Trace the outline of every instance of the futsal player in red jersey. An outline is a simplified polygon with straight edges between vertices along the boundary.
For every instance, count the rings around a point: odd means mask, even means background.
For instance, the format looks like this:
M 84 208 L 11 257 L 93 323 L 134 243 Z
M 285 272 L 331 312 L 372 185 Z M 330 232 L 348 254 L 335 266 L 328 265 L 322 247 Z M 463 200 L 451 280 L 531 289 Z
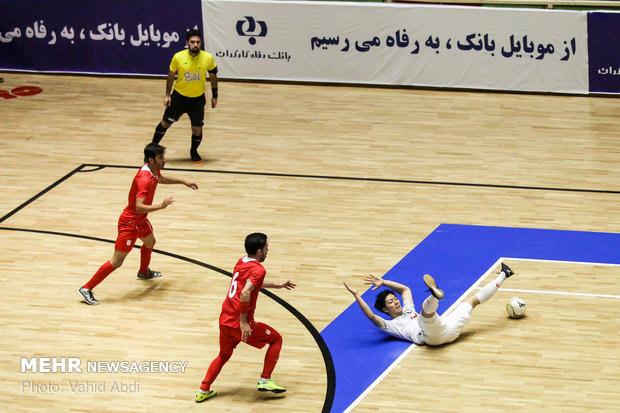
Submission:
M 260 349 L 268 345 L 264 360 L 263 370 L 256 388 L 260 391 L 271 391 L 275 393 L 281 393 L 287 390 L 283 387 L 278 385 L 271 379 L 271 375 L 276 365 L 282 345 L 282 337 L 276 330 L 266 324 L 254 321 L 254 315 L 258 294 L 262 288 L 284 288 L 290 290 L 297 286 L 289 280 L 280 284 L 264 281 L 266 271 L 261 263 L 265 260 L 268 250 L 267 236 L 262 233 L 252 233 L 245 238 L 245 249 L 248 255 L 239 259 L 235 267 L 227 295 L 223 302 L 219 320 L 220 330 L 220 353 L 211 363 L 196 396 L 196 402 L 202 402 L 215 396 L 217 392 L 209 388 L 220 372 L 223 366 L 230 358 L 237 345 L 242 341 L 256 348 Z
M 92 290 L 111 273 L 122 265 L 126 257 L 133 247 L 138 238 L 142 240 L 140 267 L 136 278 L 143 280 L 162 277 L 161 272 L 151 271 L 149 267 L 152 251 L 156 241 L 153 233 L 153 229 L 147 217 L 148 213 L 163 209 L 175 202 L 174 197 L 167 197 L 161 203 L 153 205 L 153 200 L 158 183 L 167 184 L 182 184 L 194 190 L 198 189 L 198 184 L 181 179 L 164 176 L 160 173 L 165 164 L 165 147 L 155 143 L 149 143 L 144 150 L 144 164 L 137 173 L 132 183 L 128 198 L 128 204 L 119 218 L 118 227 L 118 234 L 113 255 L 111 259 L 101 266 L 91 279 L 79 289 L 79 293 L 88 305 L 98 305 L 99 301 L 94 298 Z

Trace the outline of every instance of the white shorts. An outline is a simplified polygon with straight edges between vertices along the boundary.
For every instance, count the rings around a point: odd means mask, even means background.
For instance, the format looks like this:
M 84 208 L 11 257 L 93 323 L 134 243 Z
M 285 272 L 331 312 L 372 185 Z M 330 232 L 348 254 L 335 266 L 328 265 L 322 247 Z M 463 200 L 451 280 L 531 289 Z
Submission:
M 417 317 L 419 325 L 423 333 L 425 344 L 432 346 L 436 346 L 452 342 L 458 338 L 463 328 L 470 320 L 472 310 L 472 306 L 468 303 L 460 303 L 456 309 L 446 316 L 439 316 L 436 314 L 430 318 L 426 318 L 422 316 Z

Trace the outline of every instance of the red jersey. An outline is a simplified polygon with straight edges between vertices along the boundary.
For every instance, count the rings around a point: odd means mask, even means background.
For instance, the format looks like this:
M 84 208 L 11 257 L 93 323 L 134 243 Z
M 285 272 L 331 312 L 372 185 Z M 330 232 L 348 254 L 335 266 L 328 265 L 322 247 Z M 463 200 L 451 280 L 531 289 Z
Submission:
M 234 269 L 233 274 L 227 296 L 223 302 L 219 322 L 220 324 L 235 328 L 240 328 L 240 294 L 248 279 L 255 287 L 251 294 L 250 301 L 250 305 L 247 316 L 248 323 L 254 322 L 254 313 L 258 296 L 263 284 L 266 271 L 262 264 L 256 260 L 245 256 L 238 261 Z
M 137 173 L 132 183 L 128 198 L 128 203 L 121 215 L 133 221 L 137 225 L 146 219 L 148 214 L 147 213 L 139 214 L 136 213 L 136 198 L 144 198 L 144 205 L 152 205 L 155 193 L 161 172 L 159 170 L 156 176 L 153 174 L 147 164 L 144 164 Z

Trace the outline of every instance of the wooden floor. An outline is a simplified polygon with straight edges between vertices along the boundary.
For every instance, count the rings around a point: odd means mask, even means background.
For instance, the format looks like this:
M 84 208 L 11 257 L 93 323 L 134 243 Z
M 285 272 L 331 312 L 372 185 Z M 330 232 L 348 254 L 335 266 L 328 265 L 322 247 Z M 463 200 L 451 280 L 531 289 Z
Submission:
M 163 279 L 147 283 L 135 280 L 139 257 L 137 251 L 94 291 L 102 305 L 90 308 L 81 302 L 76 291 L 112 253 L 117 221 L 144 148 L 163 112 L 164 79 L 119 79 L 3 73 L 5 90 L 27 85 L 43 88 L 42 94 L 0 101 L 0 214 L 1 272 L 0 411 L 127 411 L 321 412 L 328 382 L 322 356 L 308 329 L 290 312 L 264 294 L 260 299 L 256 318 L 272 325 L 284 336 L 284 346 L 273 378 L 290 390 L 282 396 L 264 395 L 254 390 L 265 352 L 241 345 L 214 385 L 220 395 L 200 405 L 192 398 L 218 348 L 218 315 L 230 278 L 197 262 L 228 271 L 243 253 L 243 238 L 253 230 L 269 234 L 268 279 L 294 279 L 299 287 L 293 291 L 272 291 L 298 311 L 319 332 L 353 302 L 341 281 L 362 287 L 361 278 L 366 273 L 383 274 L 442 223 L 611 232 L 620 233 L 620 100 L 609 98 L 221 82 L 219 108 L 207 111 L 202 165 L 189 162 L 190 127 L 186 116 L 169 130 L 162 143 L 168 147 L 165 173 L 197 181 L 200 190 L 160 185 L 155 200 L 174 195 L 175 205 L 150 215 L 161 254 L 154 254 L 152 267 L 165 273 Z M 438 348 L 417 347 L 354 408 L 355 412 L 396 411 L 477 412 L 535 411 L 568 412 L 620 410 L 620 322 L 616 311 L 620 302 L 620 267 L 513 260 L 520 274 L 490 301 L 477 308 L 464 334 L 456 343 Z M 187 361 L 185 373 L 20 373 L 21 357 L 78 357 L 84 361 Z M 508 320 L 503 309 L 507 297 L 522 295 L 528 302 L 527 318 Z M 109 165 L 101 170 L 90 166 L 61 180 L 82 164 Z M 95 386 L 86 392 L 71 391 L 75 383 Z M 135 387 L 118 393 L 110 388 L 121 383 Z M 28 202 L 55 182 L 59 184 Z

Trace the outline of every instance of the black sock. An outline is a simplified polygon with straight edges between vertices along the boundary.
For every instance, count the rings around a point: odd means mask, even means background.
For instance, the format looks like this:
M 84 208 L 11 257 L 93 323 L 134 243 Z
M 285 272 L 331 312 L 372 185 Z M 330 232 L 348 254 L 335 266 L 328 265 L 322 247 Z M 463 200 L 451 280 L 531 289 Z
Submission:
M 162 126 L 160 122 L 156 128 L 154 133 L 152 142 L 155 143 L 159 144 L 165 134 L 167 130 L 167 129 Z
M 196 151 L 200 144 L 202 139 L 202 135 L 197 136 L 193 134 L 191 138 L 191 151 Z

